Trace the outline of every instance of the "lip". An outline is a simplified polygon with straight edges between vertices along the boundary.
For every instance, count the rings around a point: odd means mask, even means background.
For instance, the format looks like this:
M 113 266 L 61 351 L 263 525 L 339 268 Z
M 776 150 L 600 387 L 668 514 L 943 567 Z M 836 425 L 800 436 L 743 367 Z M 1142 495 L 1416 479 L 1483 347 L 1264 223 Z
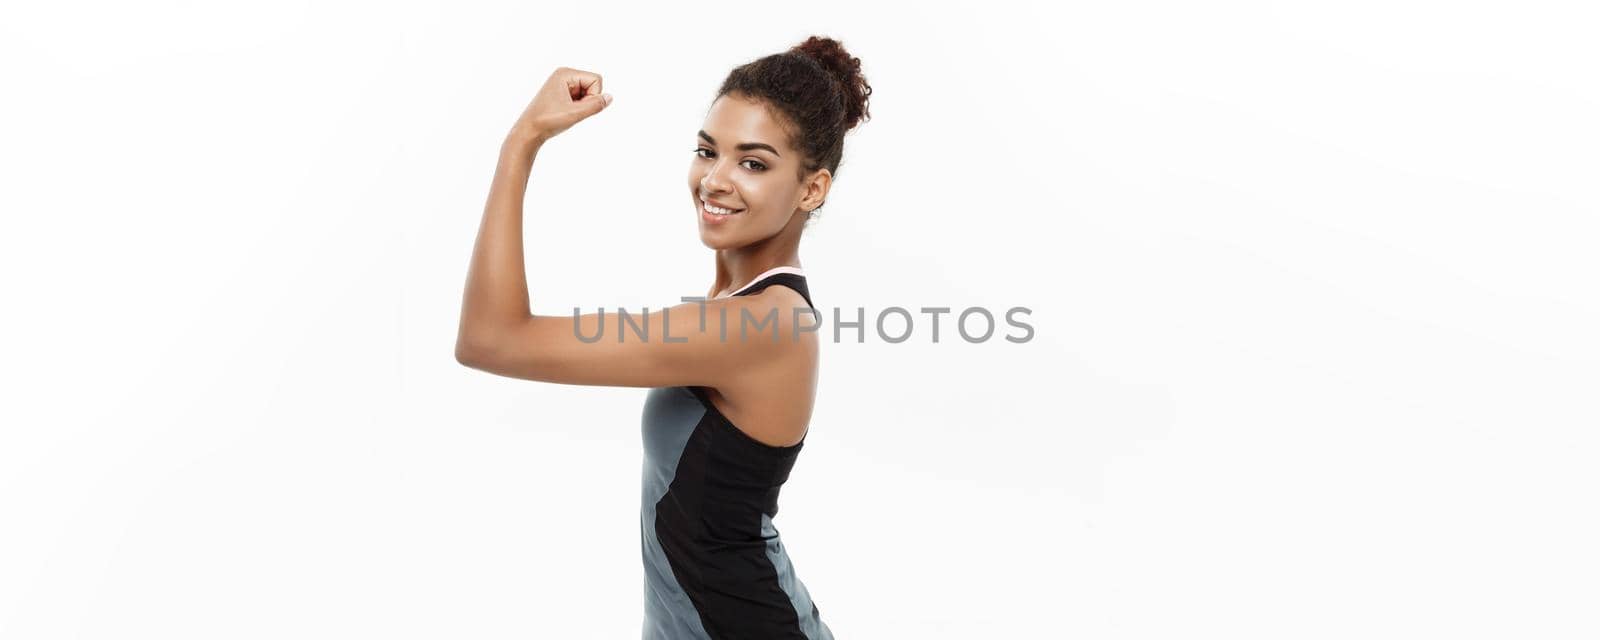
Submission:
M 703 203 L 698 206 L 701 214 L 701 218 L 705 223 L 715 225 L 724 223 L 731 219 L 743 214 L 745 210 L 741 210 L 737 213 L 725 215 L 715 215 L 706 210 Z M 713 206 L 721 206 L 714 203 Z
M 740 209 L 740 208 L 727 205 L 701 196 L 699 199 L 702 203 L 707 203 L 713 206 L 725 209 L 734 210 Z

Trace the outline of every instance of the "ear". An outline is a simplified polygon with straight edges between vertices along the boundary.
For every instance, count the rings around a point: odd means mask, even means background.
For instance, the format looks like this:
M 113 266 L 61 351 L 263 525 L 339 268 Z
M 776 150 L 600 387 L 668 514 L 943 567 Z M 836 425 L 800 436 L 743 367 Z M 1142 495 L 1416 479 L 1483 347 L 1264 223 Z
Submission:
M 808 177 L 802 191 L 802 198 L 798 207 L 803 211 L 810 211 L 822 205 L 826 198 L 831 185 L 832 175 L 828 169 L 824 168 L 816 171 Z

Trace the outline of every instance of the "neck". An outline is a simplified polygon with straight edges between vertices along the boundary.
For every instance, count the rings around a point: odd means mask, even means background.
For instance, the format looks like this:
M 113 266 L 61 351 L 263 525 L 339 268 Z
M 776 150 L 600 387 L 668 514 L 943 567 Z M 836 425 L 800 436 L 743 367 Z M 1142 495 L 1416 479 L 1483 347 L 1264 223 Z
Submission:
M 781 266 L 802 267 L 795 252 L 775 253 L 768 255 L 753 247 L 742 247 L 735 249 L 716 250 L 715 254 L 716 268 L 716 278 L 708 297 L 713 298 L 733 292 L 751 283 L 756 277 L 773 268 Z

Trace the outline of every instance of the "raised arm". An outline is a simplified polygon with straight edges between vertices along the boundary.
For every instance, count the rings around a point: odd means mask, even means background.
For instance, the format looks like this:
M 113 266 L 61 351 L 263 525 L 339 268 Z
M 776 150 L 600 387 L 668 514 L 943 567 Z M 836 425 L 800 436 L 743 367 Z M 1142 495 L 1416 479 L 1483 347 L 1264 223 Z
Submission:
M 794 313 L 804 303 L 797 294 L 777 286 L 757 295 L 681 304 L 667 309 L 631 309 L 628 323 L 616 313 L 545 315 L 531 314 L 523 248 L 523 203 L 533 162 L 545 141 L 605 107 L 599 75 L 562 67 L 553 74 L 513 128 L 500 148 L 500 156 L 476 239 L 464 293 L 455 351 L 457 361 L 470 367 L 505 376 L 556 383 L 619 386 L 718 386 L 751 368 L 801 355 L 798 349 L 784 347 L 800 342 L 797 327 L 813 330 L 813 316 Z

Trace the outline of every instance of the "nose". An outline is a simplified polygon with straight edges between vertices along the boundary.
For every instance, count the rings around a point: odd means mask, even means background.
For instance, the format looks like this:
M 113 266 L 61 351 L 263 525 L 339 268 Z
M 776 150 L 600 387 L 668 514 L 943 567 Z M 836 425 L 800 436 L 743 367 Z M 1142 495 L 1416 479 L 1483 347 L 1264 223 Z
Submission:
M 710 193 L 720 193 L 728 191 L 730 184 L 723 173 L 724 162 L 720 161 L 714 162 L 712 166 L 702 178 L 700 184 L 703 191 Z

